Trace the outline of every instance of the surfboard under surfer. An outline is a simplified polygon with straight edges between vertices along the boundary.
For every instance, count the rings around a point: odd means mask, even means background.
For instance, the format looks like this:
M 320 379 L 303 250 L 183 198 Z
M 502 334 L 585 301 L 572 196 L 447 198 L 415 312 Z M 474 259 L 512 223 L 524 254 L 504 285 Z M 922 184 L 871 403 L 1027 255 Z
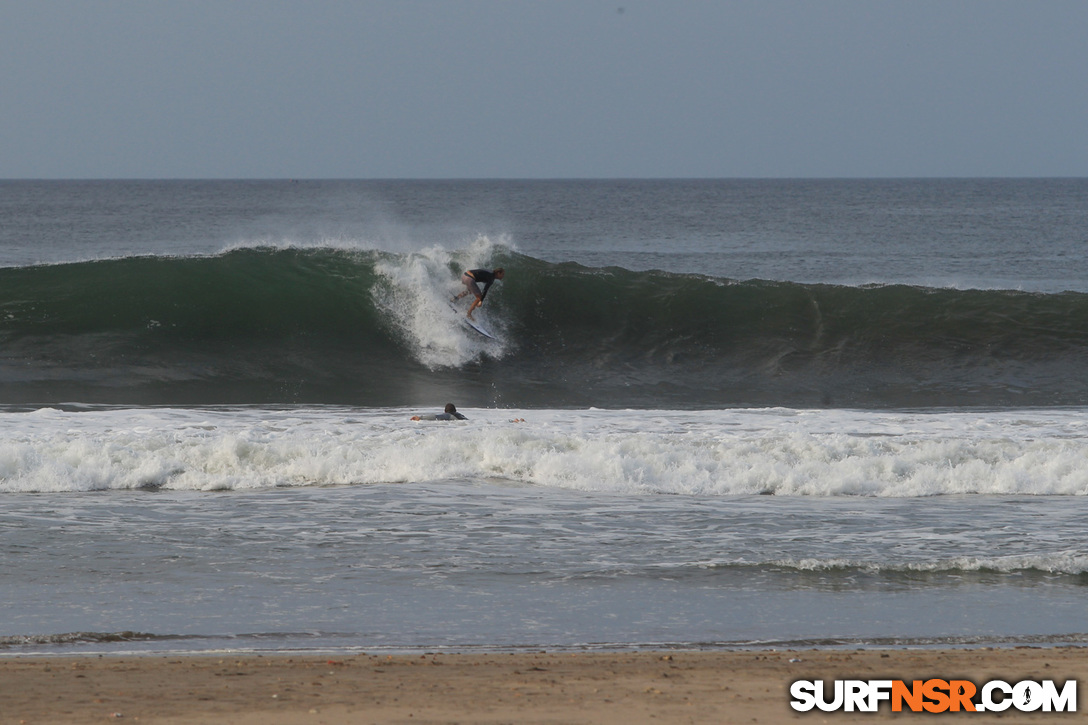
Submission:
M 454 303 L 470 293 L 475 294 L 475 299 L 468 309 L 467 316 L 471 321 L 473 311 L 481 305 L 491 285 L 497 280 L 503 280 L 505 273 L 504 268 L 499 267 L 492 270 L 480 269 L 467 270 L 463 274 L 460 281 L 467 288 L 453 298 Z M 482 291 L 478 285 L 484 284 Z

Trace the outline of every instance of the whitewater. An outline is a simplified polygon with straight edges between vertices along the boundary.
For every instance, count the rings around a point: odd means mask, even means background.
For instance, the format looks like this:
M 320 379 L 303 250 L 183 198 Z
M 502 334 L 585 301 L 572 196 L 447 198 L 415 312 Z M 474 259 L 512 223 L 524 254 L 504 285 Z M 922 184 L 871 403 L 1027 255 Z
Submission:
M 283 487 L 388 484 L 449 479 L 492 479 L 528 485 L 628 494 L 915 497 L 954 494 L 1046 495 L 1088 495 L 1088 425 L 1083 410 L 1023 410 L 1012 412 L 878 412 L 847 410 L 743 409 L 709 411 L 461 409 L 471 419 L 466 422 L 410 422 L 413 409 L 295 408 L 242 408 L 53 410 L 0 414 L 0 492 L 50 493 L 134 490 L 226 491 Z
M 613 182 L 0 182 L 0 400 L 0 655 L 44 652 L 367 651 L 1061 644 L 1088 641 L 1083 595 L 1088 568 L 1088 542 L 1082 522 L 1088 495 L 1088 270 L 1080 251 L 1087 212 L 1083 180 L 707 181 Z M 482 311 L 497 340 L 473 334 L 447 305 L 463 268 L 505 266 Z M 454 402 L 467 422 L 413 422 Z

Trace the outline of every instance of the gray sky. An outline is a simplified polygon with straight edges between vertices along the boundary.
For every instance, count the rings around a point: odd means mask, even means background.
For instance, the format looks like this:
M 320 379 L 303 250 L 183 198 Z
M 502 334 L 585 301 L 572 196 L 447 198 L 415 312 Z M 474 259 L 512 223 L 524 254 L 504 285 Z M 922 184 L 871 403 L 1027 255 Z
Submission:
M 0 178 L 376 178 L 1088 176 L 1088 3 L 1083 0 L 660 0 L 429 0 L 0 0 Z

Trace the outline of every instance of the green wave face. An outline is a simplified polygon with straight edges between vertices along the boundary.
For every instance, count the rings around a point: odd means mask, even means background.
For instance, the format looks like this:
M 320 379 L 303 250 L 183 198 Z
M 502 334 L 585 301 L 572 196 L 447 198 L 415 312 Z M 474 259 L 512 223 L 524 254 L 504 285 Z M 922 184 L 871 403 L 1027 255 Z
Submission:
M 820 406 L 1075 405 L 1088 403 L 1088 376 L 1082 364 L 1088 343 L 1088 295 L 887 286 L 855 287 L 769 282 L 551 263 L 499 248 L 486 259 L 437 250 L 407 255 L 370 251 L 259 248 L 199 257 L 136 257 L 55 265 L 0 269 L 0 402 L 193 403 L 325 403 L 371 405 L 416 405 L 457 397 L 477 405 L 701 408 L 740 405 Z M 494 286 L 479 314 L 499 339 L 489 342 L 465 328 L 447 302 L 459 289 L 460 270 L 473 266 L 505 266 L 508 277 Z

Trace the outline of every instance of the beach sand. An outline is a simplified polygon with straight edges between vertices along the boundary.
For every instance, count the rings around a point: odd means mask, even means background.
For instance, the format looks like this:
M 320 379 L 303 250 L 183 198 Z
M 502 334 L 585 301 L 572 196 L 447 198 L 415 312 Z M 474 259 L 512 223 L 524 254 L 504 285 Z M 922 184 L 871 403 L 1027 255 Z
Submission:
M 885 702 L 880 714 L 795 712 L 790 708 L 789 686 L 796 679 L 967 679 L 979 684 L 991 680 L 1084 680 L 1088 673 L 1088 647 L 946 650 L 842 650 L 467 654 L 317 656 L 252 655 L 94 656 L 55 657 L 17 656 L 0 658 L 0 722 L 4 724 L 136 722 L 145 723 L 237 723 L 241 725 L 393 723 L 703 723 L 868 722 L 876 719 L 929 718 L 933 715 L 891 712 Z M 1078 701 L 1079 713 L 970 713 L 970 723 L 1083 722 L 1088 709 Z

